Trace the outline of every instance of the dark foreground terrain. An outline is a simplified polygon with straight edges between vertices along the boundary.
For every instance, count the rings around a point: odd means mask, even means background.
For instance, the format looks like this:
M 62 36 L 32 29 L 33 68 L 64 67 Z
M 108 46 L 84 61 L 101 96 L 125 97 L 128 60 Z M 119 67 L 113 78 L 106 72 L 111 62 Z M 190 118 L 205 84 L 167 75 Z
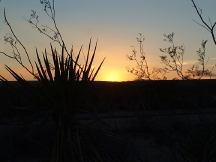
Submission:
M 82 151 L 82 155 L 87 162 L 93 156 L 100 155 L 100 161 L 121 162 L 157 162 L 190 161 L 199 162 L 203 161 L 208 162 L 216 161 L 216 80 L 195 80 L 193 81 L 151 81 L 112 83 L 104 82 L 97 82 L 89 87 L 82 87 L 82 90 L 74 91 L 75 95 L 70 96 L 63 100 L 66 104 L 60 103 L 62 97 L 51 98 L 45 93 L 37 83 L 31 82 L 31 87 L 27 86 L 26 88 L 20 87 L 14 83 L 9 83 L 9 85 L 1 84 L 0 89 L 1 108 L 0 115 L 0 162 L 40 162 L 49 161 L 53 155 L 53 151 L 56 135 L 56 126 L 53 120 L 53 112 L 50 108 L 51 102 L 55 101 L 56 107 L 67 106 L 67 115 L 73 122 L 68 122 L 69 125 L 73 126 L 72 132 L 73 136 L 72 141 L 66 140 L 65 145 L 65 162 L 72 156 L 70 150 L 76 150 L 78 144 Z

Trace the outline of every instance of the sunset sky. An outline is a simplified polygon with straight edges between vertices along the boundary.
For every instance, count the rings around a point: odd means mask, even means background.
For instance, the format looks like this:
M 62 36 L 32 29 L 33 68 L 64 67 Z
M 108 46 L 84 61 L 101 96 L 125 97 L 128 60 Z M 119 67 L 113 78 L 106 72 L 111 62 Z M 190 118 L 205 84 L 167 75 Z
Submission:
M 174 32 L 176 43 L 184 44 L 186 50 L 185 57 L 185 65 L 190 66 L 196 59 L 196 51 L 200 46 L 202 40 L 208 39 L 207 52 L 210 64 L 216 63 L 215 47 L 213 44 L 209 33 L 204 29 L 196 24 L 193 20 L 199 21 L 194 9 L 190 0 L 56 0 L 56 19 L 60 30 L 69 48 L 72 44 L 76 52 L 83 43 L 85 53 L 90 38 L 95 42 L 98 40 L 97 56 L 95 66 L 106 56 L 106 60 L 97 80 L 127 81 L 135 78 L 126 71 L 130 63 L 126 57 L 129 53 L 132 45 L 136 45 L 136 37 L 138 33 L 143 33 L 145 37 L 144 47 L 148 61 L 151 67 L 156 67 L 161 66 L 159 57 L 160 53 L 159 49 L 168 46 L 163 40 L 163 34 Z M 43 13 L 43 8 L 40 3 L 40 0 L 2 0 L 0 3 L 0 51 L 7 51 L 8 48 L 3 41 L 4 34 L 8 33 L 8 29 L 3 20 L 3 9 L 5 6 L 9 22 L 14 28 L 16 33 L 26 46 L 30 52 L 34 59 L 36 46 L 41 52 L 45 48 L 49 48 L 50 40 L 41 35 L 35 30 L 26 21 L 31 13 L 31 9 L 37 10 L 42 22 L 51 25 L 49 20 Z M 199 7 L 203 9 L 203 14 L 212 18 L 213 21 L 216 20 L 216 0 L 196 0 Z M 17 66 L 16 62 L 12 61 L 4 56 L 0 55 L 0 74 L 7 76 L 3 65 L 7 64 L 21 71 L 20 66 Z

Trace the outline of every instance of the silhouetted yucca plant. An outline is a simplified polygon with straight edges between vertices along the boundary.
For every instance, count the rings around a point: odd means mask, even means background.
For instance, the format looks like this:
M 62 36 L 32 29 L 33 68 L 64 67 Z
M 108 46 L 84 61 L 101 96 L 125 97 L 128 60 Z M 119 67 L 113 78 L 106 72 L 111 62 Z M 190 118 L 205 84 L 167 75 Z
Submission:
M 69 112 L 79 110 L 77 104 L 83 103 L 81 102 L 88 97 L 83 96 L 83 92 L 85 91 L 85 87 L 83 90 L 83 85 L 88 85 L 85 84 L 94 81 L 104 61 L 104 58 L 103 60 L 96 69 L 93 68 L 93 64 L 95 57 L 97 46 L 97 42 L 93 48 L 93 52 L 91 55 L 91 48 L 92 44 L 90 39 L 87 52 L 86 59 L 83 65 L 80 64 L 80 57 L 82 50 L 82 46 L 75 58 L 74 55 L 73 48 L 69 54 L 65 51 L 65 47 L 63 44 L 60 55 L 51 45 L 51 59 L 48 55 L 46 49 L 44 53 L 40 58 L 38 52 L 36 49 L 37 59 L 35 65 L 37 74 L 31 74 L 41 83 L 42 87 L 43 95 L 41 96 L 43 101 L 45 101 L 53 115 L 53 119 L 56 124 L 57 128 L 55 144 L 54 153 L 52 157 L 53 161 L 58 162 L 62 162 L 64 158 L 65 146 L 68 143 L 66 139 L 70 139 L 72 135 L 67 134 L 72 134 L 69 122 L 71 121 L 71 117 Z M 22 76 L 18 74 L 8 66 L 6 65 L 7 70 L 22 86 L 28 84 L 28 83 Z M 6 81 L 6 79 L 2 77 L 1 81 Z M 80 152 L 80 149 L 77 148 L 76 151 Z M 77 83 L 82 83 L 80 87 Z M 37 98 L 35 102 L 39 102 Z M 82 94 L 82 96 L 79 95 Z
M 56 50 L 55 51 L 51 45 L 52 59 L 53 64 L 51 64 L 48 58 L 46 50 L 44 56 L 43 54 L 43 59 L 45 67 L 44 67 L 40 58 L 37 51 L 36 50 L 37 56 L 37 61 L 36 66 L 38 74 L 38 80 L 45 83 L 55 82 L 59 83 L 67 81 L 73 81 L 71 82 L 78 81 L 86 81 L 84 82 L 94 81 L 104 61 L 105 60 L 102 61 L 96 71 L 93 71 L 96 69 L 92 68 L 97 46 L 96 42 L 92 56 L 90 56 L 91 44 L 91 39 L 90 41 L 86 59 L 84 67 L 83 65 L 82 67 L 79 63 L 80 54 L 82 49 L 82 47 L 81 47 L 77 56 L 75 60 L 73 57 L 73 50 L 71 50 L 70 54 L 65 56 L 64 47 L 62 47 L 62 51 L 60 56 L 58 56 L 58 54 Z M 54 70 L 52 73 L 52 69 Z
M 42 57 L 44 58 L 40 58 L 37 50 L 36 49 L 37 58 L 37 62 L 35 62 L 36 67 L 38 75 L 34 74 L 33 74 L 35 78 L 43 84 L 47 84 L 55 82 L 57 83 L 70 82 L 77 82 L 81 81 L 88 82 L 94 81 L 104 61 L 104 58 L 103 60 L 95 71 L 94 67 L 93 69 L 93 62 L 94 60 L 97 47 L 97 42 L 94 48 L 93 53 L 94 54 L 90 55 L 91 47 L 91 40 L 90 40 L 86 59 L 84 65 L 79 64 L 80 55 L 82 50 L 82 46 L 80 49 L 78 54 L 76 58 L 74 58 L 74 53 L 72 48 L 70 54 L 65 54 L 65 47 L 63 44 L 62 50 L 60 56 L 57 52 L 55 48 L 54 50 L 51 44 L 51 48 L 52 62 L 48 57 L 48 55 L 46 50 Z M 15 79 L 20 83 L 24 83 L 26 81 L 25 80 L 22 76 L 18 74 L 8 66 L 6 64 L 6 68 Z

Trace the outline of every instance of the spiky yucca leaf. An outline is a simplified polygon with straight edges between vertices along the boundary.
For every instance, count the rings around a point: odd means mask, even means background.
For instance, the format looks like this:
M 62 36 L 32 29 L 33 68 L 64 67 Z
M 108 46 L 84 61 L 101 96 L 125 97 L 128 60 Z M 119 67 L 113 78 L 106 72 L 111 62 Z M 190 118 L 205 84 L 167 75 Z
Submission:
M 48 81 L 47 75 L 45 70 L 44 69 L 41 61 L 39 57 L 39 55 L 37 50 L 36 48 L 36 52 L 38 63 L 38 65 L 36 62 L 36 67 L 38 72 L 41 79 L 41 80 L 46 81 Z
M 52 83 L 53 82 L 53 78 L 51 70 L 50 63 L 48 59 L 46 49 L 45 50 L 45 54 L 43 55 L 44 63 L 46 67 L 47 73 L 49 77 L 49 79 Z
M 84 68 L 84 73 L 86 71 L 88 64 L 89 57 L 91 48 L 91 38 L 90 40 L 88 48 L 87 55 L 87 56 Z
M 101 68 L 103 63 L 104 63 L 105 59 L 104 57 L 103 61 L 102 61 L 97 69 L 97 70 L 94 74 L 91 80 L 94 81 L 99 72 Z
M 52 45 L 51 44 L 51 49 L 53 61 L 54 70 L 55 72 L 54 80 L 57 81 L 60 79 L 60 74 L 61 76 L 60 71 L 58 58 L 57 51 L 53 49 Z
M 74 67 L 73 65 L 73 59 L 72 61 L 73 57 L 73 53 L 71 53 L 71 62 L 72 66 L 70 67 L 73 67 L 72 69 L 74 77 L 73 75 L 73 79 L 75 80 L 79 80 L 80 73 L 79 69 L 81 69 L 78 64 L 78 63 L 82 49 L 83 48 L 81 45 L 81 47 L 78 54 L 74 63 Z
M 5 82 L 7 81 L 7 79 L 1 75 L 0 76 L 0 81 Z
M 15 78 L 13 79 L 17 79 L 15 80 L 22 85 L 27 85 L 27 81 L 20 75 L 18 74 L 8 66 L 6 64 L 5 66 L 6 70 Z
M 92 64 L 94 60 L 95 54 L 97 47 L 97 42 L 94 49 L 94 51 L 90 60 L 89 64 L 88 65 L 89 54 L 89 50 L 88 53 L 88 57 L 86 61 L 86 66 L 85 70 L 83 74 L 84 74 L 83 79 L 85 81 L 91 80 L 90 75 L 91 77 L 91 72 L 90 71 L 92 67 Z M 90 51 L 90 48 L 89 49 Z

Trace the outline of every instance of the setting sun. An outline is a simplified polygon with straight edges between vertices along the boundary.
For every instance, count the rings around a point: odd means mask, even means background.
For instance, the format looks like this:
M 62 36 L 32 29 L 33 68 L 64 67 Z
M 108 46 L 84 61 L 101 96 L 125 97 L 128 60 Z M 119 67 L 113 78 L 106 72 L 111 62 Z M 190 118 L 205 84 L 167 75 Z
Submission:
M 107 69 L 102 69 L 102 70 L 97 79 L 97 80 L 102 81 L 107 81 L 118 82 L 123 81 L 129 79 L 125 77 L 128 75 L 124 76 L 124 73 L 122 71 L 115 69 L 111 69 L 105 70 Z
M 109 73 L 108 71 L 104 77 L 104 80 L 107 81 L 122 81 L 122 79 L 118 73 L 114 71 L 110 71 Z

